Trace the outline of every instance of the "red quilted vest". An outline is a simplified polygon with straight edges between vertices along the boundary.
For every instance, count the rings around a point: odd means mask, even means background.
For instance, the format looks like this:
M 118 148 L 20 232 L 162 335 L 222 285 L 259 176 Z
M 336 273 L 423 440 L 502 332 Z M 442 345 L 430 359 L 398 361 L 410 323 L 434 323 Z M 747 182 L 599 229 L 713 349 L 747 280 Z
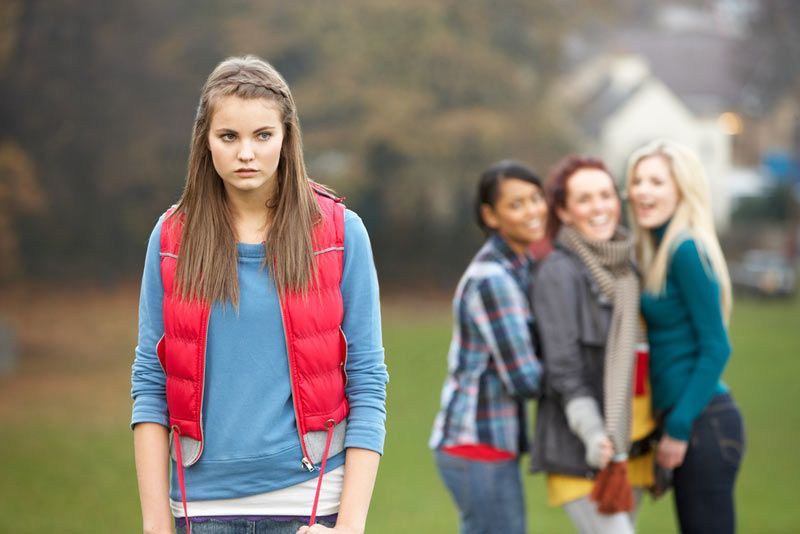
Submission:
M 301 464 L 310 470 L 323 459 L 327 436 L 330 457 L 343 449 L 345 425 L 340 425 L 348 415 L 349 407 L 345 395 L 346 340 L 340 327 L 343 317 L 343 305 L 340 287 L 343 266 L 344 234 L 344 207 L 340 200 L 315 187 L 316 196 L 323 218 L 314 228 L 314 252 L 317 272 L 306 295 L 287 291 L 281 299 L 281 313 L 287 345 L 292 392 L 297 426 L 304 457 Z M 168 211 L 161 228 L 161 272 L 164 290 L 163 306 L 164 334 L 157 347 L 158 357 L 167 376 L 166 394 L 171 428 L 179 438 L 183 466 L 193 465 L 202 455 L 204 431 L 202 417 L 207 329 L 211 308 L 209 302 L 181 300 L 173 290 L 184 218 L 182 214 L 173 214 L 174 208 Z M 335 445 L 330 449 L 331 437 Z

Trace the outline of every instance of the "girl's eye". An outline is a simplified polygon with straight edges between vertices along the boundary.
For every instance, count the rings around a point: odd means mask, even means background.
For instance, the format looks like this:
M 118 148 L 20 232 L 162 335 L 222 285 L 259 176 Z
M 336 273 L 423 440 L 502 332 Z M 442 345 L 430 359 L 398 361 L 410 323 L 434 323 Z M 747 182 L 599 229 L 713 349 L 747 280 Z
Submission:
M 266 141 L 270 139 L 271 137 L 271 133 L 269 132 L 260 132 L 258 135 L 258 139 L 264 141 Z
M 510 203 L 509 206 L 512 209 L 517 209 L 521 207 L 521 202 L 519 201 L 514 201 Z
M 234 140 L 235 139 L 235 135 L 231 133 L 225 133 L 220 136 L 220 140 L 221 139 L 225 142 L 230 142 Z

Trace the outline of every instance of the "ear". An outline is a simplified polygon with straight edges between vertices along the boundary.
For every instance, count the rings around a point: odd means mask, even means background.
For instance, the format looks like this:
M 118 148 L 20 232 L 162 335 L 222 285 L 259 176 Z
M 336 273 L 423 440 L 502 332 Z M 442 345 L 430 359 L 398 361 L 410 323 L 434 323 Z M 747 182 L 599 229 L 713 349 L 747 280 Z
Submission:
M 499 226 L 499 222 L 492 206 L 485 203 L 481 205 L 481 216 L 485 225 L 491 229 L 496 231 Z
M 573 221 L 571 216 L 567 210 L 563 208 L 557 207 L 556 209 L 556 213 L 560 221 L 564 224 L 572 224 Z

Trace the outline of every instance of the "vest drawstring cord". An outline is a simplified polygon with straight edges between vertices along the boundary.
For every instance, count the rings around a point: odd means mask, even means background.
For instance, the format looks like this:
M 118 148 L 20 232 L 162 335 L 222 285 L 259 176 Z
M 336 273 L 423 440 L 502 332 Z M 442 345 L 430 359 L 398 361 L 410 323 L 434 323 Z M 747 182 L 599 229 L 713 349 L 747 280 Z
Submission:
M 173 432 L 173 442 L 175 447 L 176 455 L 177 472 L 181 495 L 185 521 L 186 522 L 187 534 L 191 534 L 191 527 L 188 514 L 186 494 L 184 478 L 184 472 L 180 439 L 180 432 L 178 426 L 174 425 L 172 428 Z
M 313 526 L 315 523 L 321 488 L 326 465 L 326 463 L 332 439 L 335 424 L 334 420 L 331 419 L 325 422 L 327 429 L 327 438 L 320 468 L 320 473 L 318 478 L 316 490 L 309 522 L 309 526 Z

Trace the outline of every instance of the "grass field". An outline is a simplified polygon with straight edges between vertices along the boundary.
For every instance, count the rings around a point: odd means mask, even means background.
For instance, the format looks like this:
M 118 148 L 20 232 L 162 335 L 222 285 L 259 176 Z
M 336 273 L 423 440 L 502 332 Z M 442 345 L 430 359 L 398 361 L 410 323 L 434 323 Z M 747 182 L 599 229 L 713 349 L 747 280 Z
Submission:
M 106 291 L 82 288 L 51 291 L 30 288 L 4 291 L 0 305 L 0 314 L 17 327 L 22 361 L 14 376 L 0 378 L 0 533 L 50 533 L 138 532 L 140 524 L 129 423 L 129 373 L 136 328 L 136 289 L 128 288 Z M 800 438 L 800 387 L 796 384 L 800 371 L 800 299 L 778 302 L 738 301 L 731 328 L 734 354 L 725 377 L 744 413 L 749 444 L 737 491 L 740 533 L 800 533 L 800 513 L 797 509 L 797 484 L 800 479 L 800 456 L 796 452 Z M 449 304 L 443 299 L 384 300 L 384 337 L 390 374 L 387 442 L 367 530 L 378 534 L 455 532 L 456 513 L 435 471 L 426 443 L 439 397 L 450 330 Z M 572 532 L 561 510 L 545 507 L 543 478 L 526 476 L 529 529 L 531 533 Z M 669 498 L 644 503 L 637 529 L 644 533 L 676 532 Z

